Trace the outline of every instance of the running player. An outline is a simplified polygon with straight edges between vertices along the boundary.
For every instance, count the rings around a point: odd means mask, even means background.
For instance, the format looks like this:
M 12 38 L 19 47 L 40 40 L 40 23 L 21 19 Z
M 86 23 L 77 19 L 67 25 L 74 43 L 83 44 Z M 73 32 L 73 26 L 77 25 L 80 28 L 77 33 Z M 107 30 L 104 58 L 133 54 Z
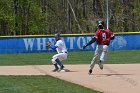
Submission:
M 94 56 L 92 61 L 91 62 L 89 72 L 90 75 L 92 73 L 92 69 L 93 69 L 95 64 L 96 64 L 97 61 L 101 70 L 103 69 L 103 65 L 105 57 L 105 55 L 108 49 L 109 43 L 110 45 L 110 40 L 113 40 L 114 39 L 114 35 L 112 31 L 108 29 L 103 28 L 105 27 L 105 25 L 103 21 L 98 21 L 98 28 L 94 34 L 94 37 L 90 40 L 92 41 L 90 41 L 86 44 L 83 46 L 83 50 L 84 49 L 89 45 L 90 45 L 96 41 L 97 44 Z

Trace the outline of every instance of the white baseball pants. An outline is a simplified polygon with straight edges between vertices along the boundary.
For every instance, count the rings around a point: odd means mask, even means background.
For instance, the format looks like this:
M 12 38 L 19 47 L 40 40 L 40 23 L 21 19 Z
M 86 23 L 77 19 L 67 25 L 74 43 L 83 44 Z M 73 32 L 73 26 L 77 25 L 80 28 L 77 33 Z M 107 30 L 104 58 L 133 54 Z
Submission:
M 59 53 L 55 55 L 52 57 L 52 63 L 55 64 L 56 64 L 56 61 L 54 61 L 58 58 L 61 62 L 62 61 L 67 59 L 67 53 Z

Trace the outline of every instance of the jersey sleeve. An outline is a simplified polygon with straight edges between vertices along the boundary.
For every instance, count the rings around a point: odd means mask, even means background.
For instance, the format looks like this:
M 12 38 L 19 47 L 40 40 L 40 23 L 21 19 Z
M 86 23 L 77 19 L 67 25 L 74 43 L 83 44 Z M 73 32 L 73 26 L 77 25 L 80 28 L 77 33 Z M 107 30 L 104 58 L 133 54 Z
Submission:
M 114 35 L 112 31 L 110 30 L 109 29 L 111 37 L 114 37 Z
M 59 47 L 60 45 L 61 44 L 57 41 L 55 45 L 55 46 Z
M 53 45 L 49 46 L 54 50 L 56 50 L 57 46 Z
M 114 37 L 114 36 L 113 32 L 109 29 L 106 30 L 110 33 L 110 37 Z
M 94 36 L 97 40 L 98 36 L 98 30 L 94 33 Z
M 56 42 L 55 47 L 56 45 L 59 49 L 62 45 L 62 41 L 60 40 Z

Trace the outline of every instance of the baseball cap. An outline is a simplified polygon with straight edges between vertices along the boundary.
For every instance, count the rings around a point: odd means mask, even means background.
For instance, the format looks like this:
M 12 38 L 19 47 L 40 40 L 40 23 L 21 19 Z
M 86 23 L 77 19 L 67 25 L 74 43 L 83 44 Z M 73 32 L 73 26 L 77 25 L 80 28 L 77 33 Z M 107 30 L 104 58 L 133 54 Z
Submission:
M 98 21 L 98 27 L 99 29 L 103 29 L 104 27 L 104 22 L 102 21 Z
M 98 21 L 98 26 L 104 26 L 104 22 L 102 21 Z
M 60 35 L 61 34 L 57 33 L 53 36 L 56 37 L 60 37 Z

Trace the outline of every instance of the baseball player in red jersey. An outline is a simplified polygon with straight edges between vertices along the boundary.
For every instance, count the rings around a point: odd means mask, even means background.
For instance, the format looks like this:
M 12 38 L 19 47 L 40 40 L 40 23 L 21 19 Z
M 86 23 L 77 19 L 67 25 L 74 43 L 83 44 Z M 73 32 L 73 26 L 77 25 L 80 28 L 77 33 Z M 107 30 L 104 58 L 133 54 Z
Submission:
M 89 72 L 90 75 L 92 73 L 92 69 L 93 69 L 95 64 L 96 64 L 97 61 L 98 63 L 98 64 L 101 70 L 103 69 L 103 65 L 105 57 L 105 55 L 108 49 L 109 43 L 110 45 L 110 40 L 113 40 L 115 36 L 114 35 L 112 31 L 108 29 L 104 29 L 105 24 L 104 23 L 103 21 L 98 21 L 98 28 L 94 34 L 94 37 L 90 40 L 92 41 L 90 41 L 86 44 L 83 46 L 83 50 L 84 49 L 89 45 L 90 45 L 96 41 L 97 44 L 94 56 L 92 61 L 91 62 Z

